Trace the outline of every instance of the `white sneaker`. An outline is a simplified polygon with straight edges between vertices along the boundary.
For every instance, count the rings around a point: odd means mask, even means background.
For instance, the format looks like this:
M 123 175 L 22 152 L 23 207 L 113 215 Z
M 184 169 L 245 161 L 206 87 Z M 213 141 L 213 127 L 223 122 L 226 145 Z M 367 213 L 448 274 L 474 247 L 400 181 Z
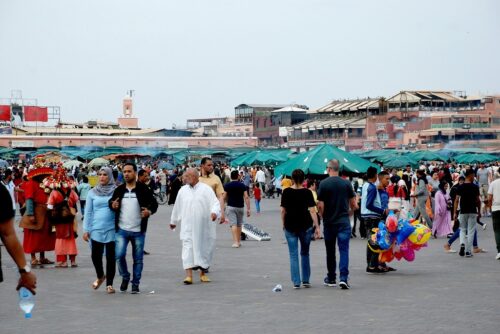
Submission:
M 482 227 L 483 230 L 486 230 L 487 226 L 487 225 L 485 222 Z
M 500 260 L 500 253 L 497 254 L 495 259 L 498 260 Z

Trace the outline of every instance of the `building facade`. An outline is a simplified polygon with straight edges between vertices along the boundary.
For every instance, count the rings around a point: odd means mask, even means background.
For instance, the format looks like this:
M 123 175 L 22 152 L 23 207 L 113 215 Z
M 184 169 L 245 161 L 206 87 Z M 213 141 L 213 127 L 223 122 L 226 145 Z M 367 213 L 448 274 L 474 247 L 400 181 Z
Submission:
M 385 112 L 386 106 L 385 102 L 383 98 L 377 98 L 373 99 L 367 98 L 366 99 L 346 100 L 335 100 L 322 107 L 312 111 L 308 115 L 308 120 L 289 127 L 283 135 L 287 137 L 286 146 L 298 151 L 305 150 L 310 147 L 325 143 L 334 145 L 348 150 L 361 149 L 366 138 L 367 117 L 370 115 L 378 115 Z
M 280 135 L 280 128 L 287 127 L 302 122 L 308 118 L 307 112 L 309 108 L 304 105 L 283 105 L 245 104 L 241 104 L 235 107 L 235 124 L 240 125 L 252 125 L 252 135 L 259 139 L 259 146 L 267 147 L 272 146 L 280 146 L 287 140 Z
M 483 97 L 467 96 L 461 92 L 438 91 L 402 91 L 387 99 L 383 98 L 348 100 L 337 100 L 310 112 L 308 120 L 290 127 L 283 134 L 287 138 L 285 146 L 298 150 L 306 150 L 310 147 L 325 143 L 329 143 L 348 150 L 365 149 L 387 149 L 391 148 L 414 149 L 452 147 L 476 147 L 488 150 L 500 150 L 500 96 L 487 96 Z

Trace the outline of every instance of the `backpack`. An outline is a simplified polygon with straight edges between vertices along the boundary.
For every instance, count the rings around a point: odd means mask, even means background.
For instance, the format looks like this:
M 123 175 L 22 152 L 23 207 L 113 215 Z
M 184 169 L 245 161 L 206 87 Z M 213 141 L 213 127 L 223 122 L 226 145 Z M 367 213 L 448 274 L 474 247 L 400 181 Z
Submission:
M 49 211 L 49 219 L 50 223 L 54 224 L 62 224 L 73 223 L 75 217 L 74 208 L 72 211 L 69 205 L 69 197 L 70 191 L 66 194 L 59 190 L 58 190 L 63 197 L 63 201 L 55 205 L 53 209 Z

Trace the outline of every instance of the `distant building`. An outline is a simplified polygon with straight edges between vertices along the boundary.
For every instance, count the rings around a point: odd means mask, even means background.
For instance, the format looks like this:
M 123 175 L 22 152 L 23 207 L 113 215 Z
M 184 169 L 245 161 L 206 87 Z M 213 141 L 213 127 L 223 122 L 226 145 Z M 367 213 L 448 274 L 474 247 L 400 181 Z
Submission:
M 281 134 L 287 138 L 285 145 L 295 150 L 304 150 L 322 143 L 329 143 L 349 150 L 362 149 L 387 149 L 391 148 L 408 149 L 417 149 L 451 147 L 478 147 L 487 150 L 500 150 L 500 96 L 479 97 L 445 91 L 402 91 L 387 99 L 381 98 L 372 99 L 336 100 L 308 113 L 309 119 L 301 123 L 289 126 Z
M 122 116 L 118 118 L 118 123 L 120 127 L 125 128 L 139 128 L 139 119 L 133 116 L 133 108 L 132 91 L 129 91 L 123 100 L 123 114 Z
M 362 148 L 366 137 L 367 115 L 378 115 L 384 112 L 386 105 L 383 98 L 365 98 L 367 99 L 345 100 L 335 100 L 320 108 L 310 111 L 308 115 L 308 120 L 294 125 L 287 128 L 283 135 L 287 137 L 287 146 L 298 151 L 303 150 L 316 145 L 327 143 L 350 150 Z
M 367 136 L 364 148 L 411 148 L 442 147 L 446 145 L 461 147 L 471 146 L 489 148 L 499 147 L 500 121 L 500 96 L 481 97 L 477 96 L 467 96 L 460 92 L 456 93 L 447 91 L 402 91 L 387 99 L 387 112 L 380 115 L 373 115 L 368 118 L 366 132 Z
M 195 136 L 206 136 L 237 137 L 250 137 L 253 133 L 253 129 L 251 124 L 236 124 L 235 117 L 214 117 L 208 118 L 187 119 L 187 130 L 192 131 Z
M 304 105 L 278 105 L 272 104 L 268 105 L 262 104 L 241 104 L 235 107 L 235 125 L 251 125 L 252 129 L 253 135 L 258 138 L 260 146 L 279 146 L 283 144 L 285 140 L 280 135 L 280 129 L 289 126 L 302 122 L 308 118 L 307 112 L 309 108 Z

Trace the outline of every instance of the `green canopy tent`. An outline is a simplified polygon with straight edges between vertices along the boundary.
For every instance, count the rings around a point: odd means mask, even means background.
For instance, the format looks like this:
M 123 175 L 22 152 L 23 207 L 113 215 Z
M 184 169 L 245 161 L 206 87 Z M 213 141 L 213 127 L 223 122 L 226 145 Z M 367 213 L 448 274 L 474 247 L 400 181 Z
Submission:
M 381 158 L 377 158 L 376 162 L 377 161 L 381 162 L 385 168 L 403 168 L 409 165 L 413 168 L 418 168 L 419 164 L 414 160 L 406 156 L 393 155 Z
M 387 156 L 391 156 L 395 154 L 395 150 L 370 150 L 372 151 L 360 152 L 354 154 L 360 157 L 371 161 L 375 161 L 376 160 L 375 158 L 385 157 Z
M 305 174 L 322 175 L 326 174 L 326 167 L 329 160 L 336 159 L 340 161 L 340 170 L 344 172 L 355 174 L 360 174 L 365 173 L 368 167 L 372 166 L 379 170 L 379 167 L 369 161 L 352 154 L 339 149 L 337 147 L 326 144 L 323 144 L 310 151 L 304 152 L 282 164 L 275 168 L 275 175 L 291 175 L 294 169 L 299 169 L 303 170 Z
M 251 152 L 237 158 L 231 162 L 231 166 L 239 166 L 262 165 L 276 165 L 277 163 L 281 163 L 287 161 L 288 159 L 289 152 L 283 151 L 279 152 L 267 151 L 259 151 L 255 152 Z
M 441 161 L 445 162 L 447 161 L 447 157 L 443 155 L 440 155 L 432 151 L 417 151 L 407 154 L 406 156 L 416 162 L 423 161 Z
M 500 157 L 488 154 L 463 154 L 455 157 L 454 156 L 454 160 L 458 163 L 463 164 L 484 163 L 488 163 L 493 162 L 500 161 Z

